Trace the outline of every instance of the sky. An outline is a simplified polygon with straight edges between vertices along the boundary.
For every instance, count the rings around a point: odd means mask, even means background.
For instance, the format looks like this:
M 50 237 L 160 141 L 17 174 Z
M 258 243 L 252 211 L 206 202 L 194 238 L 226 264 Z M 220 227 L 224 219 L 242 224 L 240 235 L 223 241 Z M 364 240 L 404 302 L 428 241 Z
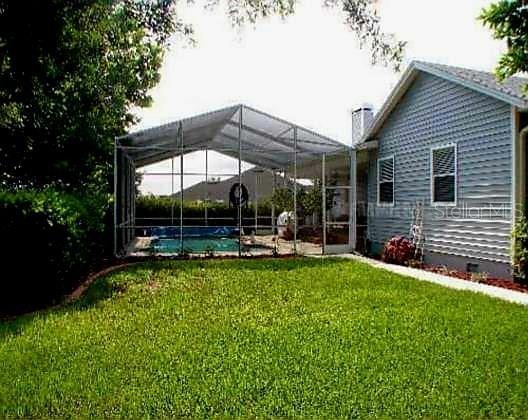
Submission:
M 200 3 L 179 6 L 179 16 L 194 26 L 196 43 L 193 48 L 181 40 L 175 40 L 166 55 L 161 71 L 161 82 L 152 90 L 153 106 L 136 111 L 141 121 L 132 131 L 150 127 L 231 105 L 243 103 L 298 124 L 345 143 L 351 143 L 351 110 L 365 102 L 379 109 L 401 75 L 386 67 L 371 65 L 369 51 L 360 49 L 355 34 L 342 23 L 342 16 L 338 11 L 321 7 L 322 0 L 301 0 L 295 15 L 284 20 L 274 17 L 242 30 L 234 30 L 221 8 L 214 11 L 203 10 Z M 504 49 L 504 43 L 492 39 L 490 32 L 476 19 L 481 9 L 492 2 L 483 0 L 379 0 L 378 5 L 384 31 L 395 34 L 397 38 L 407 42 L 403 69 L 414 59 L 492 71 Z M 142 193 L 167 194 L 178 190 L 179 178 L 172 187 L 171 176 L 145 175 L 140 189 Z M 230 173 L 237 171 L 236 161 L 211 152 L 209 159 L 210 172 Z M 205 171 L 203 153 L 195 153 L 185 157 L 185 170 Z M 171 171 L 171 162 L 165 161 L 145 168 L 146 172 Z M 185 177 L 185 187 L 201 181 L 203 177 Z M 251 167 L 244 164 L 243 170 Z

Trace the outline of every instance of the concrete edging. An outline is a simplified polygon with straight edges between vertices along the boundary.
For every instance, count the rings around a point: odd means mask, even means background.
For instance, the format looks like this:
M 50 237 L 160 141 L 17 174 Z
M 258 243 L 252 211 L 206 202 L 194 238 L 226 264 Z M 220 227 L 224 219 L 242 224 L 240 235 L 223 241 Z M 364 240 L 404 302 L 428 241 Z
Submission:
M 425 281 L 453 289 L 471 291 L 477 293 L 481 293 L 496 298 L 522 305 L 528 305 L 528 293 L 524 293 L 516 291 L 498 287 L 480 283 L 476 283 L 419 269 L 389 264 L 362 256 L 354 254 L 341 254 L 333 256 L 353 260 L 365 263 L 375 267 L 383 269 L 422 281 Z

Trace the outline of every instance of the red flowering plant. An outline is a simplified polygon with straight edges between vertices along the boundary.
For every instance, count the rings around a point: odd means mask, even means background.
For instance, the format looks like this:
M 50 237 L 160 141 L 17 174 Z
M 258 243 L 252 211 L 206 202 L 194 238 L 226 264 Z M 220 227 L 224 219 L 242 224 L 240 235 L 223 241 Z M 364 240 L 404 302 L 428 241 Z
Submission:
M 405 237 L 401 236 L 397 236 L 392 238 L 385 244 L 384 249 L 382 255 L 382 260 L 389 263 L 401 265 L 406 265 L 411 259 L 412 261 L 415 251 L 415 247 L 411 240 Z

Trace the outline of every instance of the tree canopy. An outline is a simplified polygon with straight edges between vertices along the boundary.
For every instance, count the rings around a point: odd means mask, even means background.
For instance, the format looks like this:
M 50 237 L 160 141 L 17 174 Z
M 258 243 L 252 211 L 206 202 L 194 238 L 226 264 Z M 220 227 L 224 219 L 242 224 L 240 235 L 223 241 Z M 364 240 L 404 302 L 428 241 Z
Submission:
M 58 185 L 67 189 L 79 187 L 89 179 L 105 172 L 110 161 L 113 138 L 136 120 L 130 112 L 131 106 L 147 106 L 150 102 L 149 91 L 158 81 L 164 46 L 177 23 L 174 19 L 174 8 L 171 1 L 148 3 L 126 0 L 115 2 L 108 0 L 86 0 L 74 2 L 67 0 L 27 1 L 23 2 L 3 0 L 0 4 L 0 178 L 2 187 Z
M 520 72 L 528 72 L 528 0 L 501 0 L 484 9 L 479 17 L 482 22 L 492 30 L 493 35 L 496 39 L 507 40 L 507 51 L 501 56 L 496 71 L 497 76 L 501 80 L 514 75 Z M 528 85 L 525 90 L 528 95 Z
M 323 6 L 340 9 L 344 17 L 344 24 L 354 32 L 360 41 L 360 45 L 370 51 L 372 64 L 381 64 L 392 67 L 399 72 L 406 43 L 397 39 L 393 34 L 385 33 L 382 29 L 381 21 L 376 8 L 377 0 L 321 0 Z M 249 23 L 253 24 L 271 15 L 286 17 L 295 13 L 299 0 L 227 0 L 228 14 L 234 26 L 240 26 Z M 217 6 L 222 0 L 207 0 L 208 7 Z

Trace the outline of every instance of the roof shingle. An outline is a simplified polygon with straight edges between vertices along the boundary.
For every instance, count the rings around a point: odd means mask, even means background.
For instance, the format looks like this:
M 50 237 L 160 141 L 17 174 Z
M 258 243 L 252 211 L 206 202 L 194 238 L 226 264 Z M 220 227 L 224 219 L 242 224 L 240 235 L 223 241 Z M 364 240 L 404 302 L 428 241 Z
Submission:
M 525 88 L 528 84 L 528 78 L 518 77 L 511 77 L 500 83 L 493 73 L 447 65 L 419 61 L 413 63 L 419 67 L 424 67 L 442 72 L 452 76 L 458 78 L 477 84 L 489 90 L 512 97 L 524 102 L 528 108 L 528 97 L 525 92 Z
M 363 136 L 360 142 L 360 144 L 373 139 L 392 111 L 397 106 L 403 95 L 407 91 L 418 72 L 424 72 L 452 81 L 450 82 L 458 83 L 471 89 L 474 89 L 517 107 L 522 111 L 528 111 L 528 94 L 526 88 L 528 85 L 528 78 L 522 77 L 511 77 L 502 82 L 498 81 L 494 73 L 422 61 L 413 61 L 407 69 L 375 117 L 370 127 Z

